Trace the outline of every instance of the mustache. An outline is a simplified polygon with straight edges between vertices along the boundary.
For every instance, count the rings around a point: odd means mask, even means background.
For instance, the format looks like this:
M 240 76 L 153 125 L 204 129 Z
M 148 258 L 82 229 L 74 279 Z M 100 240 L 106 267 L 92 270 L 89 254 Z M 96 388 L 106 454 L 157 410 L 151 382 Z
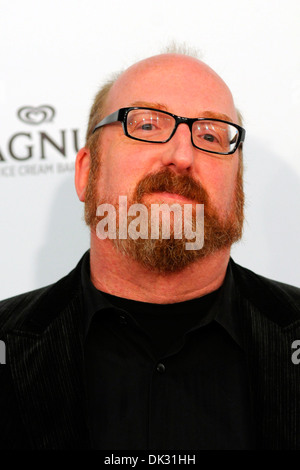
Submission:
M 167 192 L 185 197 L 200 204 L 206 204 L 209 198 L 207 193 L 201 184 L 197 182 L 189 175 L 179 175 L 169 170 L 165 169 L 157 173 L 153 173 L 148 175 L 139 182 L 135 190 L 135 199 L 140 203 L 144 195 L 157 192 Z

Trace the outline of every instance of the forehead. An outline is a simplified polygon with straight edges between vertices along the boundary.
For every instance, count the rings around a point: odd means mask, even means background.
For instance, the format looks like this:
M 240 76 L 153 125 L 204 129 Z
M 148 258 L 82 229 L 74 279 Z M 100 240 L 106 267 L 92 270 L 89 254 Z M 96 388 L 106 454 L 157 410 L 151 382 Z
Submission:
M 228 115 L 234 121 L 238 120 L 231 92 L 225 83 L 214 71 L 201 61 L 190 57 L 173 54 L 167 54 L 149 58 L 135 64 L 124 72 L 117 80 L 111 89 L 106 102 L 106 112 L 110 113 L 120 108 L 130 106 L 137 102 L 159 103 L 165 106 L 167 110 L 175 114 L 187 117 L 200 117 L 202 112 L 222 113 Z

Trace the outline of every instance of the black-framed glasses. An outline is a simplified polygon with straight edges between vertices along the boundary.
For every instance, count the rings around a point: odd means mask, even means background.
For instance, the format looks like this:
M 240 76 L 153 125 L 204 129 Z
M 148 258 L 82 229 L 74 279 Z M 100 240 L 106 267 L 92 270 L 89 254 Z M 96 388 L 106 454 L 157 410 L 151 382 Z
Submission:
M 183 123 L 188 125 L 191 132 L 191 139 L 193 146 L 201 150 L 215 154 L 226 155 L 233 154 L 244 140 L 246 132 L 241 126 L 228 121 L 211 118 L 192 118 L 180 117 L 171 113 L 157 109 L 142 107 L 127 107 L 122 108 L 107 116 L 96 125 L 93 132 L 105 125 L 119 121 L 122 122 L 123 130 L 126 136 L 139 141 L 155 143 L 166 143 L 173 137 L 179 124 Z

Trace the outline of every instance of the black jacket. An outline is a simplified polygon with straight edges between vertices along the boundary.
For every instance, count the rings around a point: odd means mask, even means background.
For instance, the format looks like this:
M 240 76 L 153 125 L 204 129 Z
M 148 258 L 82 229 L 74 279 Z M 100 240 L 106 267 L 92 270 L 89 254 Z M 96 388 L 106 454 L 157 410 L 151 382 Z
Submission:
M 83 302 L 81 288 L 81 260 L 76 268 L 68 275 L 53 285 L 0 302 L 0 339 L 6 343 L 6 364 L 0 364 L 0 449 L 88 449 L 90 445 L 85 408 L 83 329 Z M 242 321 L 250 380 L 252 405 L 255 422 L 258 447 L 262 449 L 300 449 L 300 365 L 294 364 L 291 359 L 293 353 L 292 344 L 295 340 L 300 340 L 300 289 L 262 277 L 238 265 L 231 258 L 230 263 L 233 274 L 235 295 L 238 303 Z

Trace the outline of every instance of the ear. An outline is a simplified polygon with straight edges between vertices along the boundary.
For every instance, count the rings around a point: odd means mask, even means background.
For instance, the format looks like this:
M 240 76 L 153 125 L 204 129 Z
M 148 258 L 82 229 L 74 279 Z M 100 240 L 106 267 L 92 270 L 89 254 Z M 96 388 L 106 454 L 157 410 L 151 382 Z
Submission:
M 76 191 L 80 201 L 85 202 L 85 193 L 88 182 L 90 167 L 90 153 L 89 149 L 84 147 L 84 148 L 80 149 L 77 155 L 75 165 L 75 185 Z

